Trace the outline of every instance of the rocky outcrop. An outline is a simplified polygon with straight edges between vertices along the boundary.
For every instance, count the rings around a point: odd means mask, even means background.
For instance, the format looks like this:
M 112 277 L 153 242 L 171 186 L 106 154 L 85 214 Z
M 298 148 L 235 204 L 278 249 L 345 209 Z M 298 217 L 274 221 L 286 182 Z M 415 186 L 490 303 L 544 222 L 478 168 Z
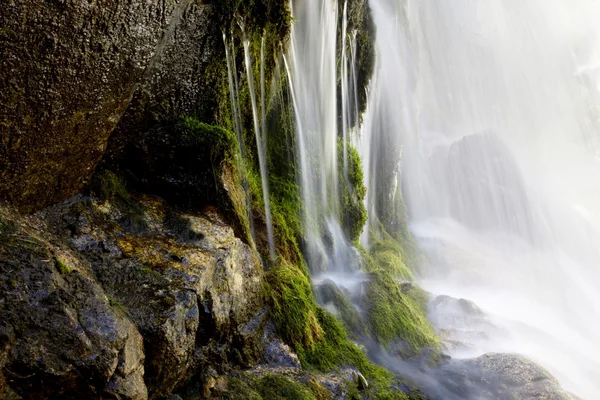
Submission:
M 406 381 L 416 384 L 428 396 L 433 399 L 458 400 L 520 400 L 524 399 L 549 400 L 572 400 L 577 399 L 562 389 L 558 381 L 545 369 L 523 355 L 502 353 L 488 353 L 476 358 L 468 359 L 451 359 L 447 356 L 437 366 L 427 362 L 413 363 L 387 359 L 381 359 L 393 370 L 400 374 Z
M 235 236 L 232 229 L 224 223 L 219 213 L 209 207 L 202 215 L 180 214 L 172 210 L 161 199 L 145 196 L 133 200 L 139 208 L 135 217 L 121 206 L 97 199 L 80 197 L 53 207 L 39 214 L 56 234 L 61 236 L 86 257 L 104 289 L 138 328 L 144 338 L 146 379 L 150 398 L 169 395 L 173 390 L 194 376 L 201 382 L 204 373 L 209 367 L 221 374 L 234 367 L 255 365 L 262 353 L 261 337 L 267 315 L 263 295 L 263 271 L 257 253 Z
M 436 332 L 439 336 L 444 350 L 452 354 L 460 353 L 464 358 L 481 354 L 481 348 L 486 348 L 485 344 L 491 340 L 509 340 L 506 332 L 494 324 L 490 319 L 487 314 L 471 301 L 464 299 L 459 299 L 444 295 L 439 295 L 429 303 L 428 317 L 436 328 Z
M 557 380 L 546 370 L 524 356 L 515 354 L 490 353 L 465 362 L 466 369 L 479 371 L 471 375 L 470 379 L 476 382 L 480 382 L 480 386 L 489 390 L 493 395 L 489 398 L 506 399 L 573 400 L 571 396 L 561 388 Z
M 181 214 L 172 210 L 160 199 L 146 196 L 110 201 L 81 195 L 25 219 L 9 208 L 0 209 L 0 398 L 102 398 L 141 399 L 166 397 L 193 377 L 198 383 L 208 379 L 207 370 L 222 376 L 233 368 L 251 367 L 261 361 L 264 345 L 263 332 L 267 314 L 263 290 L 264 278 L 260 260 L 254 250 L 237 238 L 215 209 L 209 207 L 201 215 Z
M 90 264 L 75 252 L 57 242 L 56 238 L 40 230 L 40 226 L 19 219 L 6 209 L 0 209 L 0 367 L 0 399 L 17 394 L 26 399 L 55 398 L 69 399 L 94 398 L 146 399 L 147 393 L 144 381 L 144 355 L 142 337 L 136 327 L 125 314 L 105 293 L 94 276 Z
M 109 136 L 126 109 L 138 83 L 161 53 L 163 46 L 190 0 L 170 0 L 159 2 L 138 1 L 87 2 L 62 0 L 39 2 L 17 0 L 0 3 L 0 88 L 0 198 L 9 200 L 23 211 L 31 211 L 62 200 L 80 191 L 89 179 L 96 164 L 104 153 Z

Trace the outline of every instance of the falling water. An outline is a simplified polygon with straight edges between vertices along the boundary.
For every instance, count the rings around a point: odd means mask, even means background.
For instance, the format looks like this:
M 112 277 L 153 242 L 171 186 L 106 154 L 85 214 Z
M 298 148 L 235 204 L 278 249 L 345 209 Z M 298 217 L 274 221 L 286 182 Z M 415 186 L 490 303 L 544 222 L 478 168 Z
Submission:
M 269 196 L 268 177 L 266 153 L 266 140 L 265 113 L 264 106 L 265 102 L 264 97 L 264 65 L 264 39 L 262 40 L 261 53 L 261 90 L 262 120 L 263 124 L 262 129 L 259 120 L 255 89 L 254 88 L 254 77 L 249 47 L 251 42 L 245 37 L 244 27 L 243 23 L 239 23 L 242 30 L 246 70 L 253 115 L 253 119 L 261 179 L 265 212 L 265 216 L 270 257 L 275 257 L 275 251 L 273 231 Z
M 342 66 L 341 70 L 341 87 L 342 117 L 343 147 L 343 171 L 345 182 L 347 185 L 348 175 L 348 147 L 350 118 L 349 117 L 350 113 L 348 101 L 349 100 L 348 75 L 348 65 L 346 44 L 347 36 L 347 2 L 345 0 L 343 10 L 342 27 L 341 62 Z
M 246 197 L 246 202 L 248 217 L 252 238 L 255 240 L 254 222 L 252 212 L 251 203 L 245 165 L 246 159 L 245 149 L 242 126 L 240 114 L 239 99 L 239 93 L 237 83 L 237 78 L 235 72 L 235 62 L 230 54 L 229 46 L 225 32 L 223 34 L 223 38 L 226 56 L 231 106 L 234 118 L 233 123 L 234 129 L 238 140 L 238 144 L 240 151 L 240 158 L 238 164 L 242 172 L 242 184 Z M 234 49 L 233 42 L 231 48 Z
M 600 386 L 600 206 L 600 3 L 589 0 L 535 0 L 523 1 L 487 0 L 423 1 L 369 0 L 377 29 L 375 74 L 371 84 L 360 144 L 368 188 L 367 204 L 370 222 L 382 216 L 381 190 L 402 184 L 412 229 L 429 260 L 429 267 L 422 271 L 423 286 L 435 294 L 445 294 L 473 300 L 489 314 L 506 335 L 479 343 L 469 356 L 491 351 L 518 352 L 529 356 L 550 370 L 566 389 L 585 399 L 596 399 Z
M 351 33 L 350 61 L 350 74 L 352 86 L 350 92 L 351 100 L 349 112 L 349 116 L 350 126 L 358 127 L 359 123 L 358 91 L 358 87 L 356 66 L 357 58 L 356 60 L 357 46 L 357 34 L 356 30 Z M 351 135 L 351 140 L 353 143 L 358 139 L 357 135 Z

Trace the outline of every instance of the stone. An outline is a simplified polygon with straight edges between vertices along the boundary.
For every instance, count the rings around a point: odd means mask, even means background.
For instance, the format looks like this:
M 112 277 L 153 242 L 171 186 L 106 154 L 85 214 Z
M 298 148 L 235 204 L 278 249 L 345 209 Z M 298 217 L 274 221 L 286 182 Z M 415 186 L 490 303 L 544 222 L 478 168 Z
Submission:
M 13 393 L 25 399 L 52 398 L 70 399 L 110 397 L 133 400 L 147 400 L 147 392 L 144 380 L 144 353 L 142 337 L 136 327 L 119 308 L 114 306 L 96 279 L 88 262 L 66 247 L 55 237 L 28 222 L 15 217 L 15 213 L 0 207 L 0 320 L 2 324 L 0 331 L 0 393 Z
M 144 338 L 146 360 L 145 375 L 150 399 L 165 397 L 208 368 L 213 368 L 219 375 L 234 367 L 247 367 L 257 363 L 262 353 L 261 340 L 266 319 L 265 302 L 263 295 L 264 273 L 257 252 L 236 237 L 233 230 L 214 209 L 209 208 L 202 214 L 184 214 L 173 210 L 160 198 L 139 195 L 135 200 L 146 229 L 142 232 L 121 223 L 124 212 L 117 205 L 94 198 L 79 197 L 49 208 L 35 215 L 45 221 L 48 227 L 74 247 L 84 249 L 84 255 L 105 291 L 121 305 Z
M 137 85 L 160 56 L 169 37 L 191 0 L 169 0 L 158 2 L 140 0 L 103 2 L 69 1 L 58 0 L 39 2 L 17 0 L 1 2 L 0 49 L 0 162 L 0 199 L 8 200 L 22 211 L 29 212 L 66 199 L 83 189 L 105 151 L 109 137 L 128 106 Z

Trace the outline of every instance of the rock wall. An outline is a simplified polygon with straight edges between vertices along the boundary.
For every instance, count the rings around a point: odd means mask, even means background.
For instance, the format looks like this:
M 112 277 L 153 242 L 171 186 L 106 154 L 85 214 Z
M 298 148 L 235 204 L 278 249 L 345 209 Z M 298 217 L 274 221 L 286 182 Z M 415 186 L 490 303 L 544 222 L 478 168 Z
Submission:
M 168 395 L 195 376 L 195 382 L 202 382 L 208 369 L 222 375 L 235 367 L 251 366 L 258 362 L 263 352 L 261 342 L 267 315 L 263 290 L 263 271 L 257 253 L 235 236 L 215 209 L 209 209 L 202 215 L 177 214 L 158 198 L 144 197 L 134 201 L 139 206 L 137 224 L 132 223 L 133 217 L 123 206 L 95 198 L 79 196 L 26 219 L 16 217 L 14 211 L 0 208 L 0 288 L 3 294 L 0 300 L 0 364 L 3 368 L 0 377 L 0 393 L 16 393 L 26 399 L 49 398 L 79 399 L 109 398 L 134 399 L 159 398 Z
M 24 211 L 31 211 L 63 200 L 79 192 L 85 185 L 104 152 L 109 136 L 126 109 L 138 83 L 149 66 L 162 50 L 161 43 L 177 23 L 191 0 L 168 0 L 159 2 L 106 0 L 94 2 L 71 0 L 37 1 L 13 0 L 0 2 L 0 199 L 9 200 Z

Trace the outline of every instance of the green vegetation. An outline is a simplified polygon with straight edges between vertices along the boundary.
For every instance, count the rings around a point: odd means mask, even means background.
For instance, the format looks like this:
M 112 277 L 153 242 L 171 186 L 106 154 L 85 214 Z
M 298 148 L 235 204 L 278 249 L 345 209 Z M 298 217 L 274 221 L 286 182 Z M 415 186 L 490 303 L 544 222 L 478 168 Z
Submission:
M 180 128 L 183 145 L 201 149 L 209 149 L 212 160 L 220 160 L 225 159 L 232 160 L 237 154 L 237 140 L 234 134 L 230 131 L 226 129 L 201 122 L 191 117 L 182 117 L 178 122 L 178 128 Z
M 392 374 L 386 370 L 371 363 L 366 356 L 354 343 L 350 342 L 342 325 L 337 319 L 318 306 L 315 301 L 309 279 L 303 271 L 292 265 L 281 265 L 270 270 L 266 276 L 269 284 L 267 294 L 270 298 L 272 306 L 271 315 L 278 329 L 279 334 L 285 342 L 291 345 L 293 349 L 298 355 L 303 367 L 310 370 L 329 371 L 339 367 L 352 366 L 358 369 L 367 379 L 372 393 L 385 393 L 389 391 L 400 397 L 401 392 L 391 389 L 394 379 Z
M 145 212 L 142 206 L 131 196 L 123 179 L 110 170 L 100 170 L 95 173 L 92 179 L 91 190 L 100 200 L 107 201 L 121 210 L 124 214 L 123 225 L 131 231 L 138 233 L 145 232 L 148 227 L 145 217 Z
M 122 303 L 115 299 L 110 297 L 108 297 L 108 301 L 110 306 L 115 308 L 121 311 L 126 312 L 126 308 L 125 307 Z
M 374 335 L 378 341 L 385 345 L 390 343 L 395 339 L 399 338 L 406 342 L 412 351 L 416 353 L 423 347 L 437 347 L 438 340 L 423 311 L 422 305 L 410 296 L 402 292 L 399 284 L 390 273 L 381 269 L 374 269 L 370 274 L 367 297 L 368 315 L 371 327 Z
M 205 175 L 202 181 L 204 195 L 208 200 L 219 204 L 222 210 L 230 216 L 236 231 L 249 245 L 254 246 L 249 223 L 246 194 L 242 187 L 242 175 L 243 167 L 241 163 L 238 144 L 235 134 L 226 129 L 201 122 L 191 117 L 182 117 L 176 121 L 176 128 L 182 140 L 182 145 L 195 154 L 194 160 L 198 159 L 198 155 L 204 155 L 204 165 L 189 166 L 197 170 L 203 170 Z
M 319 301 L 323 304 L 332 303 L 338 312 L 336 316 L 342 323 L 347 332 L 354 337 L 361 337 L 367 334 L 366 328 L 357 310 L 351 302 L 339 288 L 332 282 L 321 285 L 318 289 L 318 295 Z
M 117 203 L 129 204 L 131 201 L 131 197 L 123 180 L 110 170 L 103 170 L 94 175 L 94 179 L 92 183 L 92 188 L 96 195 L 102 200 Z
M 371 248 L 371 252 L 370 254 L 373 259 L 371 265 L 388 272 L 394 277 L 406 280 L 411 280 L 413 276 L 412 270 L 408 268 L 403 259 L 405 252 L 400 243 L 399 243 L 387 233 L 382 226 L 380 229 L 380 240 L 372 232 L 370 236 Z
M 338 139 L 338 158 L 340 182 L 340 193 L 341 197 L 340 212 L 340 219 L 345 232 L 350 240 L 356 245 L 367 219 L 367 212 L 364 205 L 364 200 L 366 193 L 366 188 L 363 182 L 364 178 L 361 160 L 357 150 L 348 143 L 347 146 L 348 170 L 348 176 L 346 177 L 343 170 L 343 141 Z
M 278 375 L 267 375 L 259 380 L 256 386 L 260 394 L 264 400 L 275 400 L 283 398 L 289 400 L 316 400 L 316 397 L 314 393 L 306 387 L 286 377 Z
M 56 260 L 56 265 L 59 271 L 62 275 L 66 275 L 70 274 L 73 270 L 65 261 L 60 258 L 57 257 Z

